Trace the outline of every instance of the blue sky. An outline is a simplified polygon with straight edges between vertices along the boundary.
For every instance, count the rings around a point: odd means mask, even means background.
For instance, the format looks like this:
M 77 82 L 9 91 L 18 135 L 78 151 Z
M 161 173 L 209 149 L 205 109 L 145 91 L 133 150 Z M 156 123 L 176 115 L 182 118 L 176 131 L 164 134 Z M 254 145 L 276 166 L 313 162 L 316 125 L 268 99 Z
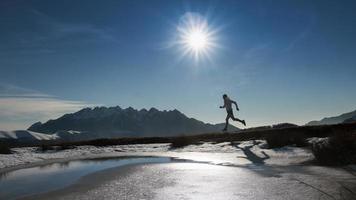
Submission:
M 189 116 L 211 123 L 224 122 L 225 112 L 218 108 L 222 101 L 221 94 L 226 93 L 238 102 L 241 110 L 237 115 L 246 120 L 249 126 L 255 126 L 286 122 L 303 124 L 311 120 L 343 113 L 356 109 L 355 101 L 356 71 L 356 12 L 356 3 L 352 1 L 170 1 L 79 1 L 2 0 L 0 6 L 0 129 L 16 129 L 27 128 L 31 123 L 57 117 L 68 112 L 73 112 L 83 107 L 100 105 L 142 108 L 177 109 Z M 182 48 L 174 43 L 178 35 L 177 26 L 186 14 L 192 13 L 205 19 L 210 29 L 215 31 L 217 48 L 212 48 L 208 58 L 202 58 L 197 63 L 191 55 L 182 56 Z

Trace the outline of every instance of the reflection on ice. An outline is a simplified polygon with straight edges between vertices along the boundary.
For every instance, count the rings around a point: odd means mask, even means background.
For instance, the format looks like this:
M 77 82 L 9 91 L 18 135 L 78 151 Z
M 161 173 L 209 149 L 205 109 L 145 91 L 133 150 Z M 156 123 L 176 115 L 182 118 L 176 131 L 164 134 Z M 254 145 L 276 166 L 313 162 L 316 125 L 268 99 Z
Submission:
M 58 189 L 66 186 L 76 181 L 81 177 L 98 171 L 130 164 L 151 163 L 166 163 L 171 161 L 171 158 L 163 157 L 133 157 L 129 158 L 103 159 L 85 160 L 71 161 L 67 162 L 50 164 L 41 166 L 17 170 L 11 172 L 0 174 L 0 189 L 1 187 L 0 199 L 7 199 L 9 200 L 32 194 Z

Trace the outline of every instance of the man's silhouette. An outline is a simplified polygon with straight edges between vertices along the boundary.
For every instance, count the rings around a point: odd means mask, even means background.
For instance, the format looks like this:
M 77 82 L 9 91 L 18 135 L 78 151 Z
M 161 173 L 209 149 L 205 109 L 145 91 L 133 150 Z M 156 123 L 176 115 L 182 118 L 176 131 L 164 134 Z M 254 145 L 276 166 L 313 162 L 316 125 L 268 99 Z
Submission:
M 236 110 L 239 111 L 239 109 L 237 103 L 229 98 L 225 93 L 223 96 L 224 101 L 224 105 L 219 107 L 222 108 L 226 108 L 227 113 L 225 126 L 223 130 L 223 131 L 227 131 L 227 129 L 229 122 L 229 118 L 233 119 L 234 121 L 238 121 L 245 125 L 246 126 L 245 120 L 241 120 L 237 118 L 234 117 L 233 113 L 232 104 L 233 104 L 236 106 Z

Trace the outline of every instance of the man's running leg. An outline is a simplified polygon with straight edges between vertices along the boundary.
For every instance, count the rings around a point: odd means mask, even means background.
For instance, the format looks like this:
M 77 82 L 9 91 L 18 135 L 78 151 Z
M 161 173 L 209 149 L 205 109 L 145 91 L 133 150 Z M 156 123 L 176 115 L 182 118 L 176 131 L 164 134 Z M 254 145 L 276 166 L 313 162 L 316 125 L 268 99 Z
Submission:
M 227 129 L 229 122 L 228 123 L 230 116 L 231 115 L 227 114 L 225 122 L 225 126 L 223 130 L 223 131 L 227 131 Z
M 239 121 L 240 123 L 244 124 L 245 127 L 246 125 L 246 124 L 245 120 L 241 120 L 237 118 L 236 119 L 233 115 L 231 118 L 235 121 Z

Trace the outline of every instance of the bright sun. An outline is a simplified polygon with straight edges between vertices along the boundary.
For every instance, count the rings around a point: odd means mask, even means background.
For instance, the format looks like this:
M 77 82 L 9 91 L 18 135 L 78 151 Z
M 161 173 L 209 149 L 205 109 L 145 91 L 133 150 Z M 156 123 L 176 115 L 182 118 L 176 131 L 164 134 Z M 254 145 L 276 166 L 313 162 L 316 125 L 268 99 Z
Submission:
M 183 56 L 190 55 L 194 57 L 195 61 L 199 61 L 204 57 L 210 59 L 211 54 L 214 47 L 217 47 L 216 40 L 216 31 L 211 30 L 211 29 L 208 25 L 207 20 L 200 15 L 192 13 L 189 13 L 183 16 L 182 20 L 177 29 L 179 34 L 179 40 L 178 42 L 182 48 L 183 52 Z
M 207 46 L 208 38 L 207 34 L 206 34 L 200 30 L 193 30 L 192 32 L 188 34 L 187 42 L 188 44 L 193 50 L 198 51 L 203 49 Z

